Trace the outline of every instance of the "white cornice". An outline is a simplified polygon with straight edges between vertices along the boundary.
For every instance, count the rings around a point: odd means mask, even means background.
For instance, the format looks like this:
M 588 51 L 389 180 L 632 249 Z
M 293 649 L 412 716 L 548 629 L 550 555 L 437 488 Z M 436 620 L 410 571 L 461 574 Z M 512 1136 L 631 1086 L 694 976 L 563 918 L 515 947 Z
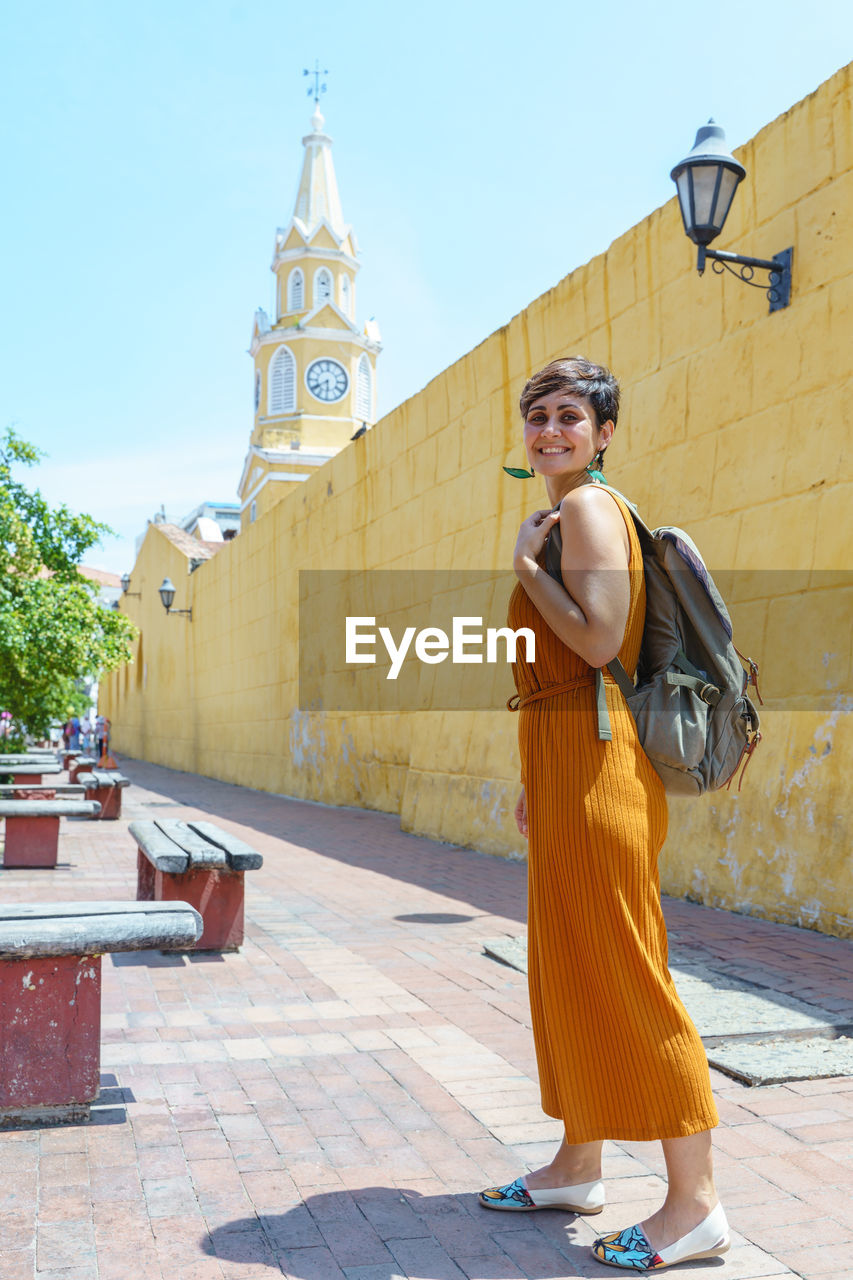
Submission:
M 323 340 L 336 341 L 378 354 L 382 349 L 382 344 L 369 340 L 362 334 L 335 329 L 326 329 L 317 327 L 303 328 L 294 327 L 274 328 L 264 335 L 256 338 L 248 352 L 254 357 L 258 349 L 264 345 L 276 345 L 289 344 L 307 338 L 318 338 Z M 334 304 L 324 303 L 324 306 Z
M 351 255 L 340 249 L 320 248 L 306 245 L 274 253 L 270 269 L 275 273 L 278 265 L 302 258 L 325 258 L 335 262 L 340 261 L 351 267 L 355 273 L 360 269 L 361 263 L 360 259 Z
M 249 493 L 241 504 L 240 508 L 241 512 L 245 510 L 261 491 L 266 483 L 275 481 L 300 482 L 306 481 L 312 473 L 266 473 L 255 488 Z
M 271 464 L 286 463 L 293 465 L 320 466 L 327 462 L 338 453 L 339 449 L 316 446 L 309 452 L 298 449 L 267 449 L 255 444 L 251 444 L 246 456 L 237 489 L 239 494 L 246 482 L 253 461 L 259 459 Z M 319 415 L 295 414 L 287 418 L 259 419 L 259 423 L 268 424 L 283 424 L 302 419 L 329 421 L 336 421 Z

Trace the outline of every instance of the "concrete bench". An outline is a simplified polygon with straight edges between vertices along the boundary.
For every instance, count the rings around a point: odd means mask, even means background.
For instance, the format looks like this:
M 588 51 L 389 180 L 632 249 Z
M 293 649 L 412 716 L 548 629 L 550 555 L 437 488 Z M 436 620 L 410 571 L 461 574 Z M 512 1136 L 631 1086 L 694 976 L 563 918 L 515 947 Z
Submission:
M 98 1095 L 100 1071 L 100 1024 L 101 952 L 190 947 L 201 933 L 202 923 L 199 914 L 186 903 L 71 902 L 46 904 L 19 904 L 0 907 L 0 1025 L 9 1031 L 0 1038 L 0 1129 L 24 1122 L 88 1120 L 91 1103 Z
M 17 760 L 22 761 L 47 759 L 53 761 L 57 761 L 57 751 L 51 748 L 33 747 L 29 747 L 21 752 L 0 752 L 0 762 L 11 760 Z
M 95 800 L 100 803 L 100 819 L 118 819 L 121 813 L 122 789 L 129 785 L 129 779 L 117 771 L 96 768 L 89 771 L 77 770 L 76 781 L 85 788 L 85 796 L 87 800 Z
M 12 782 L 29 783 L 36 785 L 41 783 L 43 776 L 50 776 L 57 775 L 62 771 L 59 763 L 54 760 L 37 761 L 29 758 L 17 761 L 11 760 L 7 764 L 0 763 L 0 775 L 12 775 Z
M 0 799 L 21 799 L 30 798 L 33 793 L 39 794 L 46 791 L 57 797 L 85 799 L 85 788 L 79 784 L 58 783 L 50 780 L 46 783 L 36 785 L 31 782 L 6 784 L 0 784 Z
M 5 834 L 3 863 L 6 868 L 36 867 L 41 868 L 55 868 L 57 861 L 60 817 L 93 817 L 100 809 L 98 802 L 81 799 L 0 799 L 0 817 L 5 818 Z
M 68 781 L 71 783 L 77 783 L 79 772 L 88 772 L 97 766 L 97 759 L 83 755 L 79 755 L 68 764 Z
M 203 916 L 204 930 L 196 946 L 198 950 L 237 950 L 244 939 L 244 872 L 262 867 L 263 857 L 244 842 L 208 822 L 163 820 L 132 822 L 129 829 L 138 847 L 137 899 L 163 901 L 180 899 L 190 902 Z

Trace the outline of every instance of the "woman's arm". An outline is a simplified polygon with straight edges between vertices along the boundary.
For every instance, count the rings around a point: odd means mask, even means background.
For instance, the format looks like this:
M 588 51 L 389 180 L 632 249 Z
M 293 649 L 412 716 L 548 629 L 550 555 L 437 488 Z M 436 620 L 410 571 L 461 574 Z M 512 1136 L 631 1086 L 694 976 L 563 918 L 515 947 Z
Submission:
M 601 667 L 617 655 L 623 638 L 630 605 L 629 564 L 630 548 L 622 514 L 613 499 L 597 491 L 597 486 L 584 486 L 569 493 L 562 502 L 559 514 L 563 547 L 561 565 L 564 589 L 536 562 L 547 533 L 558 517 L 538 512 L 521 525 L 514 560 L 514 570 L 533 603 L 554 633 L 592 667 Z

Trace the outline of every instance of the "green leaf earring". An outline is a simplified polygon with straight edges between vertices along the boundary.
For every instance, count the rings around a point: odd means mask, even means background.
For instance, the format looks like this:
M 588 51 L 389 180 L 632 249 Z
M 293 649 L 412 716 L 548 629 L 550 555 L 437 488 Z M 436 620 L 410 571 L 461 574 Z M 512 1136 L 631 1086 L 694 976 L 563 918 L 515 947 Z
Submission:
M 528 471 L 524 469 L 504 466 L 502 469 L 505 473 L 514 478 L 523 479 L 531 478 L 536 474 L 532 469 Z
M 594 482 L 606 485 L 607 481 L 602 471 L 599 469 L 602 465 L 604 450 L 599 450 L 591 463 L 587 466 L 586 471 Z

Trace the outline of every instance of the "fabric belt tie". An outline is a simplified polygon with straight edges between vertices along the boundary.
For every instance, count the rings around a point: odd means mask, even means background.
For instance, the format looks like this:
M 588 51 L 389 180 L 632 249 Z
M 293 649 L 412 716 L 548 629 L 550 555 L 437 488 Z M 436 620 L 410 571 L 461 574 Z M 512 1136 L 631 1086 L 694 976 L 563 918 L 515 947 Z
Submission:
M 596 686 L 596 708 L 599 740 L 607 741 L 612 740 L 606 703 L 605 685 L 618 683 L 608 672 L 603 672 L 599 669 L 587 676 L 579 677 L 571 681 L 545 686 L 527 695 L 515 694 L 507 700 L 507 709 L 514 712 L 533 703 L 567 692 L 571 692 L 584 687 Z

